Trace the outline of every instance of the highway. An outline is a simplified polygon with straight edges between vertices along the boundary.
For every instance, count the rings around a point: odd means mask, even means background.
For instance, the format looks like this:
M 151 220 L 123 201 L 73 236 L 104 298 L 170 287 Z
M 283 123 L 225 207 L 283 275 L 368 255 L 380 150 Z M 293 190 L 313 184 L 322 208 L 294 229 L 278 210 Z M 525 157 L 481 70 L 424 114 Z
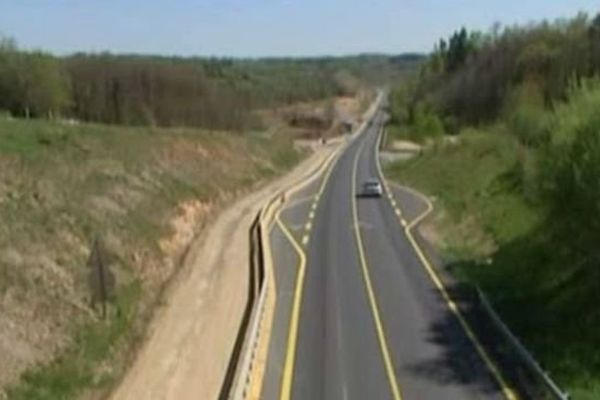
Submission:
M 427 270 L 410 240 L 403 224 L 410 224 L 415 215 L 404 215 L 392 205 L 397 201 L 400 210 L 404 201 L 419 210 L 417 197 L 388 199 L 386 192 L 382 198 L 361 198 L 356 196 L 362 182 L 370 178 L 380 178 L 376 152 L 383 115 L 379 112 L 364 132 L 346 147 L 321 179 L 295 195 L 281 215 L 271 235 L 276 267 L 277 306 L 262 395 L 263 399 L 392 399 L 396 400 L 427 399 L 516 399 L 483 349 L 477 349 L 477 339 L 472 336 Z

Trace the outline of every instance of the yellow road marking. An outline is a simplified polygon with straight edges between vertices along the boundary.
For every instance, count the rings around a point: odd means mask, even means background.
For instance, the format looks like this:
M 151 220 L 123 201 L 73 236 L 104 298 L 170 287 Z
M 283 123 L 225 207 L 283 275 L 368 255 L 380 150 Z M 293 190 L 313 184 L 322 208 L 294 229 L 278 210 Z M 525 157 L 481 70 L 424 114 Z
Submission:
M 269 326 L 265 334 L 261 335 L 260 346 L 265 348 L 264 353 L 260 349 L 256 359 L 257 367 L 253 369 L 250 379 L 248 394 L 249 398 L 259 398 L 263 380 L 264 370 L 259 364 L 266 363 L 268 350 L 268 346 L 263 346 L 263 343 L 268 342 L 271 332 L 270 327 L 272 324 L 272 310 L 274 310 L 276 301 L 276 285 L 274 273 L 273 272 L 269 275 L 272 282 L 267 298 L 272 299 L 268 308 L 267 315 L 271 315 L 270 319 Z M 265 214 L 262 218 L 267 221 L 267 232 L 271 230 L 276 221 L 271 216 L 276 199 L 282 207 L 286 197 L 291 198 L 293 194 L 299 191 L 313 181 L 312 177 L 304 178 L 295 183 L 288 189 L 276 197 L 271 199 L 265 209 L 261 211 Z M 324 171 L 340 152 L 340 147 L 328 156 L 312 175 L 317 177 Z M 270 249 L 268 239 L 265 239 L 265 262 L 269 264 L 269 271 L 272 271 L 272 262 L 267 255 Z M 317 206 L 316 202 L 320 199 L 320 192 L 316 197 L 315 201 L 313 205 L 314 210 Z M 306 235 L 305 240 L 307 244 L 310 236 Z M 279 208 L 277 215 L 283 210 Z M 322 183 L 321 188 L 325 186 Z
M 306 265 L 306 256 L 301 247 L 296 241 L 285 225 L 280 219 L 281 209 L 276 217 L 277 223 L 296 251 L 299 257 L 298 272 L 291 315 L 290 320 L 285 360 L 282 378 L 280 397 L 281 400 L 289 400 L 291 397 L 291 393 L 294 375 L 295 362 L 297 346 L 299 319 L 302 301 L 304 281 Z M 315 198 L 315 210 L 335 165 L 337 161 L 337 154 L 330 160 L 330 164 Z M 305 246 L 309 239 L 309 235 L 304 235 L 302 242 Z
M 352 175 L 352 207 L 356 240 L 364 279 L 370 304 L 374 318 L 379 343 L 382 353 L 385 367 L 394 400 L 401 400 L 402 398 L 400 393 L 399 386 L 396 379 L 394 366 L 389 352 L 382 321 L 379 312 L 377 303 L 372 285 L 365 255 L 360 231 L 356 199 L 356 186 L 357 168 L 359 157 L 366 142 L 364 140 L 357 152 L 354 161 Z
M 247 391 L 247 398 L 252 399 L 258 399 L 260 396 L 268 354 L 268 346 L 273 320 L 273 313 L 277 301 L 275 275 L 273 269 L 269 238 L 264 238 L 263 241 L 265 245 L 265 262 L 268 266 L 270 273 L 268 276 L 271 283 L 267 297 L 269 303 L 261 324 L 267 324 L 269 328 L 262 328 L 264 331 L 259 342 L 260 342 L 255 361 L 255 365 L 249 378 L 250 382 Z M 274 209 L 278 207 L 277 216 L 282 211 L 281 207 L 285 201 L 286 196 L 291 198 L 292 194 L 296 193 L 313 181 L 312 177 L 308 179 L 304 178 L 295 183 L 285 192 L 271 199 L 266 207 L 261 212 L 263 221 L 266 221 L 266 231 L 270 232 L 273 226 L 276 222 L 273 217 Z M 314 174 L 319 175 L 325 170 L 337 154 L 339 149 L 330 154 L 318 168 Z M 306 243 L 310 239 L 306 235 Z M 295 206 L 290 204 L 287 208 Z M 261 233 L 265 235 L 265 229 Z
M 414 238 L 412 232 L 413 228 L 417 226 L 433 209 L 433 205 L 429 199 L 416 191 L 412 191 L 427 204 L 427 209 L 408 224 L 402 217 L 400 221 L 404 229 L 405 233 L 423 266 L 436 287 L 441 294 L 448 307 L 455 316 L 489 371 L 495 379 L 503 392 L 504 397 L 508 400 L 518 400 L 519 396 L 516 393 L 509 385 L 492 359 L 488 354 L 467 321 L 462 314 L 458 306 L 452 299 L 435 269 L 431 264 L 424 254 L 421 248 Z M 381 139 L 381 134 L 378 139 L 378 143 L 375 147 L 375 157 L 378 171 L 381 180 L 385 181 L 385 177 L 382 171 L 378 155 L 379 143 Z M 388 190 L 388 195 L 392 192 Z
M 298 270 L 290 323 L 288 335 L 287 350 L 282 380 L 281 392 L 280 399 L 289 399 L 291 394 L 294 366 L 295 362 L 298 332 L 299 317 L 302 300 L 306 262 L 306 256 L 289 231 L 281 221 L 278 214 L 276 218 L 277 224 L 284 233 L 287 238 L 294 248 L 299 257 Z
M 260 322 L 262 334 L 262 338 L 258 340 L 256 353 L 254 363 L 254 367 L 249 377 L 250 381 L 248 388 L 248 399 L 259 399 L 262 388 L 268 355 L 268 345 L 270 341 L 271 332 L 271 328 L 274 318 L 274 312 L 277 301 L 277 284 L 274 272 L 272 253 L 270 243 L 268 238 L 273 220 L 272 215 L 276 205 L 272 198 L 265 209 L 263 209 L 261 219 L 267 223 L 266 230 L 261 230 L 262 239 L 264 250 L 264 259 L 265 265 L 268 270 L 267 278 L 270 285 L 267 286 L 268 292 L 265 301 L 268 305 L 265 306 L 263 316 Z

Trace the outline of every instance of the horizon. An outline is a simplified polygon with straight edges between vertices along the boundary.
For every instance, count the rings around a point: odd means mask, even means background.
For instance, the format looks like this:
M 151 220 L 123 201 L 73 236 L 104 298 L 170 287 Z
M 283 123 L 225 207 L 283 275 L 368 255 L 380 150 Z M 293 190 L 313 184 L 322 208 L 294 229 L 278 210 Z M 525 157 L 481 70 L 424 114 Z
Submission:
M 14 39 L 21 49 L 45 51 L 62 57 L 79 53 L 197 58 L 264 59 L 340 58 L 364 55 L 398 56 L 406 54 L 427 55 L 432 51 L 435 43 L 463 26 L 470 30 L 487 31 L 497 22 L 503 27 L 570 18 L 581 12 L 593 16 L 600 10 L 593 0 L 580 0 L 568 2 L 536 0 L 523 4 L 517 0 L 499 1 L 483 5 L 473 0 L 447 1 L 423 1 L 409 0 L 399 4 L 391 0 L 377 0 L 370 4 L 350 0 L 345 3 L 334 0 L 326 0 L 320 3 L 310 0 L 302 4 L 295 4 L 288 0 L 270 0 L 262 3 L 237 0 L 207 1 L 178 0 L 169 4 L 156 0 L 150 1 L 141 6 L 130 0 L 119 2 L 94 2 L 82 4 L 69 0 L 57 0 L 51 4 L 36 0 L 4 4 L 5 9 L 0 18 L 0 34 Z

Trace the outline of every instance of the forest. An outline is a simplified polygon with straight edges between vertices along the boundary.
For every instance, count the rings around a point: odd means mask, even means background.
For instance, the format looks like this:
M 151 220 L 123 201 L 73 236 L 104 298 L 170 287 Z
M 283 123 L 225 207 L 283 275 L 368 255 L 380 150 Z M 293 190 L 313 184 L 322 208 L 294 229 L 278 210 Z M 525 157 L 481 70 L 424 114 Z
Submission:
M 372 75 L 382 80 L 399 74 L 421 59 L 416 55 L 393 58 L 382 56 L 363 56 L 340 58 L 291 59 L 234 59 L 165 57 L 136 55 L 81 54 L 59 57 L 40 51 L 22 51 L 11 38 L 1 38 L 0 43 L 0 109 L 16 117 L 67 118 L 90 122 L 131 125 L 168 126 L 181 126 L 238 130 L 255 127 L 259 123 L 251 111 L 272 107 L 354 93 L 367 83 L 373 83 Z

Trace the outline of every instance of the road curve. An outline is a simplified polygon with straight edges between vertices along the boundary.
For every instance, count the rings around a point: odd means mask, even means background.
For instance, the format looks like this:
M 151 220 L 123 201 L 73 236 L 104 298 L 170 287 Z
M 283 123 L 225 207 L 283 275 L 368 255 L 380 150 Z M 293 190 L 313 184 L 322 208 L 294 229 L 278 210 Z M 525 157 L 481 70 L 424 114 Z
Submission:
M 504 399 L 502 390 L 422 265 L 389 201 L 384 198 L 356 198 L 356 192 L 362 181 L 379 176 L 375 151 L 383 116 L 378 114 L 365 132 L 345 149 L 334 164 L 319 196 L 314 192 L 316 208 L 311 221 L 310 240 L 300 244 L 307 259 L 300 275 L 293 267 L 277 274 L 291 274 L 300 295 L 297 327 L 289 313 L 275 322 L 275 328 L 288 329 L 288 337 L 294 337 L 284 349 L 271 347 L 267 381 L 265 399 L 413 399 Z M 293 212 L 281 217 L 283 227 L 292 226 Z M 282 294 L 287 300 L 277 304 L 290 304 L 290 289 Z M 291 357 L 293 361 L 288 367 L 283 361 Z M 282 382 L 273 384 L 273 376 Z M 303 193 L 303 200 L 311 194 Z M 290 377 L 286 382 L 286 371 Z

